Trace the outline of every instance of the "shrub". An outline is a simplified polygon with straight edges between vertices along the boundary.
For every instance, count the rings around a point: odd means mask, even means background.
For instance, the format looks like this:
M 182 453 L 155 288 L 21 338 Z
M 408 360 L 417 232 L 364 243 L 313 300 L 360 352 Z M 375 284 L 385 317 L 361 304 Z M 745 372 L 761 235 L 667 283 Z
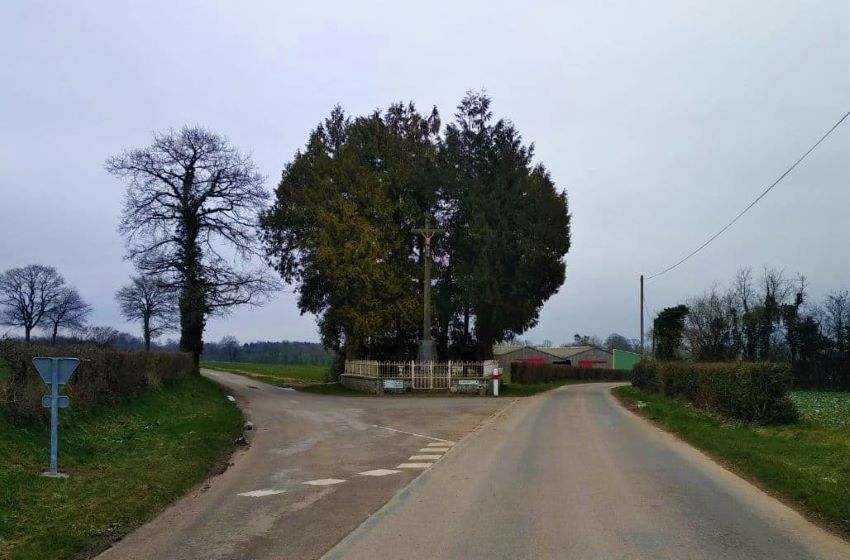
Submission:
M 4 340 L 0 345 L 0 359 L 8 365 L 9 374 L 0 401 L 12 417 L 39 419 L 47 418 L 47 410 L 41 407 L 41 396 L 47 393 L 47 388 L 32 364 L 32 358 L 39 356 L 54 356 L 75 357 L 81 359 L 81 364 L 63 392 L 70 397 L 72 406 L 76 409 L 87 409 L 99 404 L 114 402 L 149 389 L 172 383 L 197 372 L 190 353 L 121 352 L 89 346 L 37 346 Z
M 792 383 L 792 373 L 789 365 L 776 363 L 698 363 L 642 361 L 634 369 L 632 384 L 645 392 L 660 393 L 667 397 L 687 400 L 699 408 L 714 412 L 731 419 L 762 424 L 773 424 L 793 422 L 798 418 L 798 413 L 788 394 Z
M 627 370 L 618 370 L 606 368 L 580 368 L 568 365 L 513 362 L 511 366 L 511 383 L 524 384 L 534 384 L 547 383 L 562 380 L 597 380 L 628 381 L 631 376 L 631 372 Z

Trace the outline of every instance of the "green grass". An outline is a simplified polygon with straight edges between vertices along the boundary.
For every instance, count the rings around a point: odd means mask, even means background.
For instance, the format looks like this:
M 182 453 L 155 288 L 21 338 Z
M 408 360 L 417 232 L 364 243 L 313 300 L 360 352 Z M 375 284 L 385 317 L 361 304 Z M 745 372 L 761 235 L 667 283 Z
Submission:
M 0 361 L 0 384 L 2 384 L 8 380 L 9 374 L 10 373 L 8 367 L 4 362 Z
M 233 447 L 233 439 L 240 433 L 242 417 L 238 409 L 226 400 L 223 390 L 204 378 L 194 377 L 173 386 L 150 392 L 115 405 L 101 407 L 85 414 L 69 409 L 60 413 L 60 469 L 71 476 L 66 479 L 48 479 L 39 475 L 46 469 L 48 460 L 49 430 L 44 424 L 17 424 L 0 415 L 0 560 L 67 559 L 89 557 L 150 518 L 194 485 L 225 465 Z
M 200 363 L 202 367 L 244 375 L 269 384 L 278 385 L 323 383 L 327 380 L 331 366 L 269 364 L 259 363 L 207 361 Z
M 640 411 L 686 441 L 707 452 L 768 489 L 773 490 L 803 506 L 804 510 L 825 521 L 846 535 L 850 535 L 850 426 L 850 393 L 796 392 L 791 395 L 800 410 L 802 418 L 798 423 L 785 426 L 756 426 L 726 422 L 674 400 L 657 395 L 646 394 L 628 385 L 614 390 L 624 401 L 640 401 Z

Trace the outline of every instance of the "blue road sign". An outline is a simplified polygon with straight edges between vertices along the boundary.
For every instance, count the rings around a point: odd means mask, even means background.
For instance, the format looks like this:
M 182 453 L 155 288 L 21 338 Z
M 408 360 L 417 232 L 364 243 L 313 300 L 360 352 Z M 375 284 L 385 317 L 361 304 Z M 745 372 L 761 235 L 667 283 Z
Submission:
M 58 394 L 60 387 L 66 384 L 79 365 L 80 360 L 76 358 L 60 357 L 35 357 L 32 361 L 34 366 L 51 391 L 50 395 L 45 395 L 42 400 L 42 406 L 51 408 L 50 470 L 43 475 L 50 477 L 57 478 L 61 476 L 58 472 L 58 410 L 69 406 L 70 402 L 69 397 Z
M 70 404 L 70 400 L 68 396 L 64 395 L 60 395 L 57 399 L 57 408 L 68 408 Z M 42 399 L 42 406 L 45 408 L 52 408 L 54 399 L 52 395 L 44 395 Z
M 56 381 L 60 386 L 66 384 L 79 365 L 80 361 L 76 358 L 33 357 L 33 364 L 45 383 L 49 386 L 53 383 L 53 365 L 57 364 Z

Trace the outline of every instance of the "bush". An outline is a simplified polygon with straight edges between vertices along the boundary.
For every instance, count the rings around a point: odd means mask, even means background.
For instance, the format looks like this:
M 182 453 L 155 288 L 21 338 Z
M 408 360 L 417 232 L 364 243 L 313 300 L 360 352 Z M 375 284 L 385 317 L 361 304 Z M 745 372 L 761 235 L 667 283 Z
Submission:
M 580 368 L 567 365 L 514 362 L 511 366 L 511 383 L 524 384 L 533 384 L 548 383 L 563 380 L 597 380 L 628 381 L 631 377 L 631 372 L 627 370 L 618 370 L 606 368 Z
M 63 392 L 70 397 L 72 406 L 76 409 L 88 409 L 99 404 L 115 402 L 148 389 L 175 382 L 197 372 L 190 353 L 122 352 L 89 346 L 37 346 L 4 340 L 0 345 L 0 359 L 8 365 L 9 376 L 0 396 L 0 402 L 11 416 L 19 418 L 40 419 L 48 418 L 48 410 L 41 407 L 41 396 L 47 393 L 47 388 L 32 364 L 32 358 L 39 356 L 58 356 L 79 358 L 82 362 Z
M 643 361 L 636 365 L 633 373 L 632 384 L 643 391 L 662 394 L 667 397 L 687 400 L 699 408 L 718 413 L 731 419 L 762 424 L 776 424 L 796 421 L 798 413 L 788 394 L 792 383 L 792 373 L 789 365 L 776 363 L 699 363 Z

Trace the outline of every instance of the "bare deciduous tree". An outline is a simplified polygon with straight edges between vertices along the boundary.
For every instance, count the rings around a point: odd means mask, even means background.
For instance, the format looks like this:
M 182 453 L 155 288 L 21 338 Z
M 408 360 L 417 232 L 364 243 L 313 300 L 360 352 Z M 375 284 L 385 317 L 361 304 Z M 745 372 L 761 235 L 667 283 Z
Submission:
M 78 330 L 84 327 L 87 318 L 93 308 L 83 300 L 75 288 L 63 287 L 60 291 L 53 303 L 45 313 L 42 329 L 51 335 L 51 342 L 55 345 L 59 329 L 67 329 Z
M 64 289 L 64 280 L 55 268 L 41 265 L 29 265 L 24 267 L 10 269 L 0 275 L 0 324 L 23 328 L 26 342 L 30 341 L 32 330 L 38 326 L 52 307 Z
M 120 333 L 117 329 L 107 326 L 91 326 L 80 330 L 81 338 L 94 345 L 105 348 L 116 345 Z
M 258 253 L 258 215 L 269 196 L 263 187 L 263 178 L 249 157 L 240 153 L 224 138 L 205 129 L 184 127 L 180 130 L 156 135 L 148 148 L 131 150 L 106 160 L 107 172 L 127 181 L 128 186 L 120 228 L 127 239 L 128 255 L 143 273 L 159 276 L 178 292 L 181 333 L 180 348 L 193 354 L 197 364 L 203 347 L 202 339 L 207 316 L 212 313 L 223 313 L 235 305 L 258 302 L 275 284 L 264 271 L 249 269 L 250 258 Z
M 735 291 L 725 294 L 720 293 L 716 287 L 712 287 L 709 291 L 701 296 L 692 298 L 687 301 L 689 312 L 685 320 L 684 336 L 692 356 L 696 359 L 702 361 L 722 361 L 734 359 L 738 356 L 738 349 L 735 335 L 736 329 L 736 317 L 734 309 Z
M 145 351 L 150 351 L 151 339 L 156 337 L 169 330 L 176 329 L 177 312 L 176 295 L 163 281 L 155 277 L 142 275 L 133 277 L 130 284 L 121 288 L 116 294 L 116 300 L 125 319 L 133 322 L 138 321 L 142 323 L 144 346 Z
M 825 318 L 824 324 L 827 335 L 833 342 L 839 350 L 844 351 L 844 343 L 845 339 L 848 335 L 847 330 L 850 323 L 850 292 L 843 290 L 830 293 L 826 296 L 823 306 Z

